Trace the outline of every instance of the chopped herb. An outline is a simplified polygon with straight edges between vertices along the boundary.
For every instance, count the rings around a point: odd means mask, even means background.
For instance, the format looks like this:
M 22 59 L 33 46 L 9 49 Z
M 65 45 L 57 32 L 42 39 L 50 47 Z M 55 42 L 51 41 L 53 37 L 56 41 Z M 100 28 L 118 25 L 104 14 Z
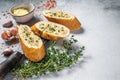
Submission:
M 51 25 L 49 24 L 46 26 L 49 27 Z
M 27 32 L 26 34 L 27 38 L 29 35 Z
M 50 16 L 53 16 L 51 13 Z
M 41 29 L 44 29 L 44 27 L 41 27 Z
M 22 28 L 24 29 L 25 32 L 27 29 L 27 27 Z
M 61 31 L 64 31 L 64 29 L 65 28 L 61 27 Z
M 31 42 L 35 42 L 34 41 L 32 37 L 29 37 L 29 41 Z
M 58 27 L 56 26 L 55 24 L 54 28 Z
M 62 31 L 64 31 L 63 28 Z
M 39 27 L 39 28 L 44 29 L 44 24 L 40 24 Z
M 33 38 L 29 37 L 30 40 L 33 40 L 31 39 Z
M 39 24 L 43 26 L 45 24 Z
M 48 29 L 53 32 L 54 30 L 55 32 L 55 29 L 51 27 L 51 28 Z
M 25 33 L 25 30 L 22 32 Z
M 56 13 L 53 13 L 54 16 L 56 16 Z
M 38 42 L 38 40 L 35 41 Z

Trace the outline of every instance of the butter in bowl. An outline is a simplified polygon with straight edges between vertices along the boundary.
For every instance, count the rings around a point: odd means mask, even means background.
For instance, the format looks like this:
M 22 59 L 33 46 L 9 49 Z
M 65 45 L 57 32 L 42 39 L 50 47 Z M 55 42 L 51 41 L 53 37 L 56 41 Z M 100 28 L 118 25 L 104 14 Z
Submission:
M 15 6 L 10 9 L 10 13 L 16 21 L 17 22 L 21 23 L 25 23 L 29 21 L 33 18 L 34 14 L 35 6 L 31 3 L 22 3 L 24 4 L 20 4 Z

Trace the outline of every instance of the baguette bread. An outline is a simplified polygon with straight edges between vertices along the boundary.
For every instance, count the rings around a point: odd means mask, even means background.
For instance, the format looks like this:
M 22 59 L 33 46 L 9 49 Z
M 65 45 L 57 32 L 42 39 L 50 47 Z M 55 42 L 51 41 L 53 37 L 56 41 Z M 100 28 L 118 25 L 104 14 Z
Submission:
M 21 47 L 26 57 L 30 60 L 34 62 L 37 62 L 43 59 L 45 55 L 45 50 L 44 45 L 40 37 L 39 37 L 32 32 L 30 27 L 26 25 L 20 25 L 18 28 L 18 35 Z
M 41 36 L 44 30 L 47 28 L 47 24 L 44 23 L 46 22 L 40 21 L 42 22 L 38 22 L 31 27 L 31 30 L 36 34 L 39 36 Z
M 35 24 L 31 27 L 32 31 L 38 35 L 46 39 L 52 40 L 56 40 L 67 37 L 69 35 L 70 31 L 68 28 L 63 25 L 58 24 L 53 22 L 45 21 L 47 22 L 43 21 L 40 21 L 42 22 L 39 22 Z
M 81 25 L 81 24 L 76 17 L 71 14 L 63 12 L 64 11 L 56 11 L 47 10 L 43 11 L 43 14 L 48 20 L 49 21 L 55 22 L 66 26 L 67 27 L 71 30 L 76 30 L 80 29 Z

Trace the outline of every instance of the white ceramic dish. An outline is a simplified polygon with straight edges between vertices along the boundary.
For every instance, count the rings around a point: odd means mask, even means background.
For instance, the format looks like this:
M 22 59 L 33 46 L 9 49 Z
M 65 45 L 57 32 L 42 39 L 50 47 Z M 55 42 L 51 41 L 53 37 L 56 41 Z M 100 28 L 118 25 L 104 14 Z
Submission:
M 16 22 L 23 23 L 30 21 L 33 17 L 34 15 L 35 6 L 31 3 L 23 3 L 25 4 L 20 4 L 15 6 L 11 8 L 10 9 L 10 13 L 16 21 Z M 29 12 L 29 13 L 25 15 L 19 16 L 14 15 L 13 12 L 14 9 L 21 8 L 19 7 L 26 8 Z

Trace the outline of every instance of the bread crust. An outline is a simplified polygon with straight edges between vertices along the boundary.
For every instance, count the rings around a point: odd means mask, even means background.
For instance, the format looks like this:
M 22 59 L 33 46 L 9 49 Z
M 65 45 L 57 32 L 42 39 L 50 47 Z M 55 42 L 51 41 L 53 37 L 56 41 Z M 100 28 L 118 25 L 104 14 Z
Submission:
M 70 30 L 66 27 L 63 25 L 52 22 L 46 21 L 41 21 L 41 23 L 42 23 L 47 24 L 45 23 L 54 24 L 55 25 L 64 27 L 66 31 L 66 34 L 62 35 L 61 36 L 56 34 L 56 35 L 52 33 L 47 32 L 47 29 L 52 28 L 49 26 L 50 27 L 45 27 L 47 28 L 42 31 L 39 29 L 38 29 L 36 24 L 40 23 L 40 22 L 39 22 L 33 25 L 31 28 L 32 31 L 35 32 L 35 33 L 43 38 L 50 40 L 56 40 L 64 38 L 68 36 L 70 32 Z
M 37 62 L 41 60 L 45 57 L 45 50 L 44 45 L 42 41 L 41 39 L 41 45 L 40 46 L 36 48 L 36 47 L 26 45 L 25 42 L 24 43 L 19 33 L 19 32 L 18 30 L 18 35 L 21 47 L 25 55 L 30 61 Z
M 64 25 L 70 29 L 71 30 L 77 30 L 81 28 L 81 24 L 77 18 L 71 14 L 68 14 L 72 16 L 73 17 L 68 18 L 64 18 L 52 17 L 45 14 L 45 11 L 43 11 L 43 15 L 48 19 L 46 20 L 57 23 Z M 51 10 L 51 12 L 52 12 L 52 11 Z M 56 12 L 57 12 L 57 11 L 56 10 Z
M 38 29 L 37 28 L 35 24 L 32 26 L 31 25 L 31 29 L 36 35 L 41 36 L 42 35 L 42 31 Z

